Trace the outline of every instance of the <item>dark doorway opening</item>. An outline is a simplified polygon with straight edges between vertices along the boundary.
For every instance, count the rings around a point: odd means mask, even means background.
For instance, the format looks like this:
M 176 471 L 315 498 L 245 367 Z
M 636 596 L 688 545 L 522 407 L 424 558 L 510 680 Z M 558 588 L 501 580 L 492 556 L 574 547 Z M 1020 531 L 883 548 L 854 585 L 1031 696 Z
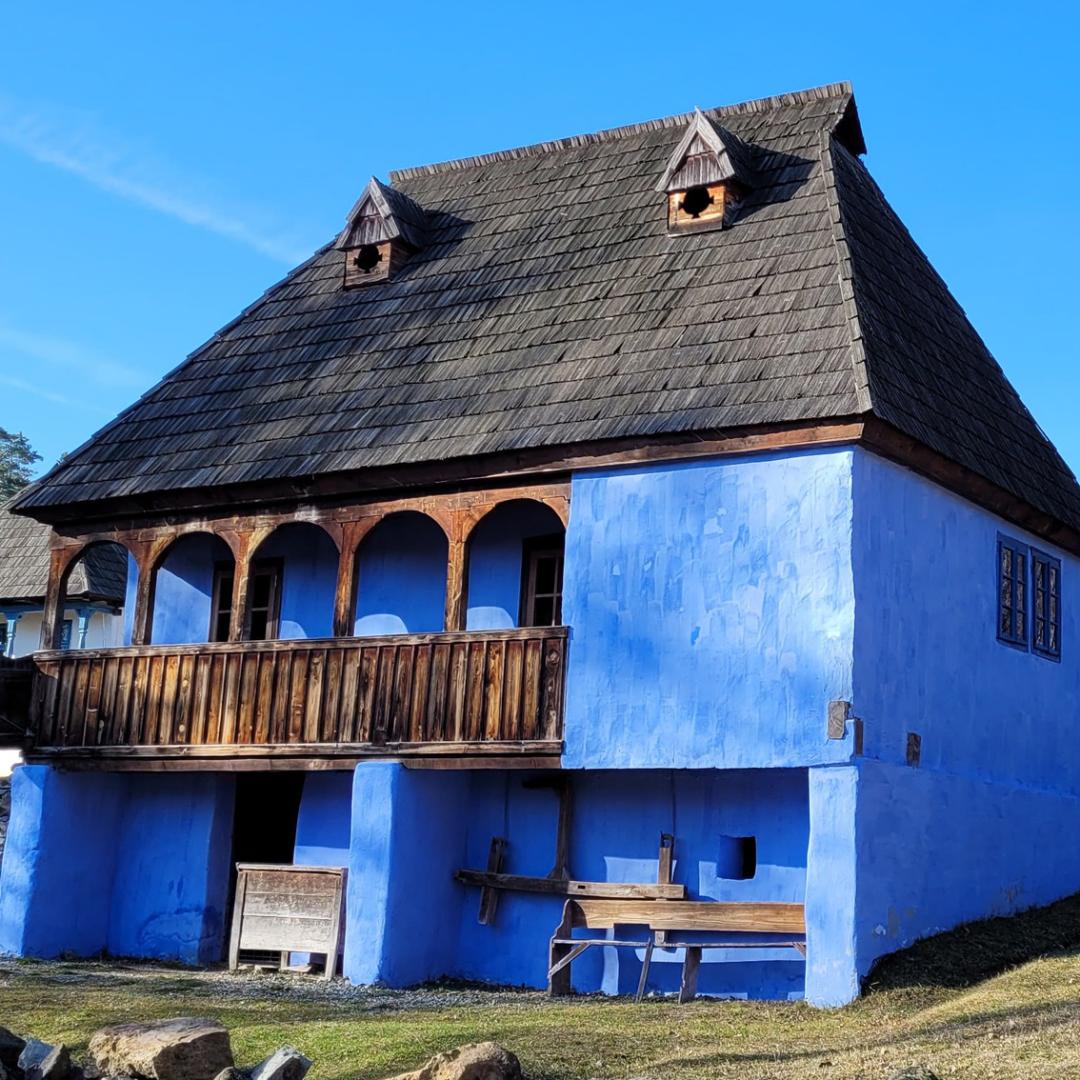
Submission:
M 236 863 L 292 864 L 304 776 L 304 772 L 246 773 L 240 772 L 236 778 L 228 913 L 231 925 L 237 875 Z M 278 955 L 254 956 L 245 956 L 245 961 L 278 965 Z

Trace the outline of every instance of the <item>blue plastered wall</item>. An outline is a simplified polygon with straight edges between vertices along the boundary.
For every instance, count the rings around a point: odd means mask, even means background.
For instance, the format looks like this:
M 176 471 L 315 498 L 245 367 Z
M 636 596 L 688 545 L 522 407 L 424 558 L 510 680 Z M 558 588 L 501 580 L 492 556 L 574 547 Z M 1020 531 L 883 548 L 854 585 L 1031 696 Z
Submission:
M 304 778 L 295 836 L 293 864 L 301 866 L 327 866 L 348 868 L 350 859 L 353 774 L 347 771 L 309 772 Z M 307 962 L 310 954 L 292 953 L 291 961 L 298 964 Z M 348 915 L 347 906 L 344 915 L 347 927 Z
M 478 523 L 469 540 L 467 630 L 509 629 L 518 626 L 522 594 L 523 546 L 528 539 L 563 533 L 562 523 L 552 510 L 537 502 L 519 501 L 499 506 Z
M 224 541 L 209 534 L 194 534 L 181 537 L 170 549 L 156 572 L 151 639 L 154 644 L 180 644 L 204 642 L 208 641 L 215 563 L 232 561 L 232 553 Z M 129 604 L 127 609 L 133 611 L 133 605 Z
M 234 778 L 227 774 L 172 773 L 127 775 L 123 810 L 113 842 L 115 854 L 115 873 L 107 942 L 110 954 L 205 963 L 219 959 L 226 924 L 234 796 Z
M 546 985 L 548 941 L 561 916 L 561 898 L 508 892 L 500 895 L 495 924 L 483 927 L 476 921 L 480 890 L 455 883 L 452 873 L 461 867 L 485 867 L 492 836 L 509 840 L 506 872 L 542 876 L 552 870 L 559 802 L 556 791 L 527 783 L 551 777 L 503 771 L 453 772 L 409 769 L 386 762 L 358 766 L 354 783 L 345 973 L 353 982 L 402 986 L 444 975 L 537 987 Z M 694 899 L 804 901 L 809 823 L 806 770 L 726 772 L 659 771 L 575 773 L 571 870 L 587 881 L 656 881 L 660 832 L 677 835 L 675 877 Z M 781 998 L 803 996 L 803 963 L 792 950 L 762 949 L 750 960 L 735 950 L 707 952 L 700 982 L 702 993 Z M 596 949 L 574 964 L 575 988 L 622 993 L 636 985 L 642 957 L 632 950 Z M 757 869 L 752 879 L 736 880 L 718 876 L 724 837 L 757 837 Z M 681 959 L 679 953 L 655 956 L 651 989 L 677 990 Z
M 311 524 L 298 523 L 280 527 L 261 544 L 256 554 L 257 559 L 280 559 L 282 568 L 278 639 L 294 639 L 330 637 L 333 630 L 333 615 L 339 558 L 336 545 L 322 528 Z
M 1041 904 L 1080 889 L 1080 857 L 1072 840 L 1080 827 L 1080 744 L 1075 731 L 1080 709 L 1080 608 L 1074 601 L 1080 581 L 1079 561 L 910 471 L 859 450 L 854 467 L 856 617 L 853 711 L 865 724 L 865 757 L 858 766 L 856 934 L 859 972 L 865 976 L 876 957 L 958 923 Z M 996 641 L 996 548 L 999 532 L 1061 558 L 1063 591 L 1062 660 L 1056 663 Z M 921 761 L 915 768 L 905 763 L 907 732 L 921 735 Z
M 61 773 L 45 765 L 18 766 L 12 773 L 11 814 L 0 874 L 0 954 L 48 958 L 67 953 L 83 956 L 97 955 L 106 948 L 115 865 L 114 839 L 124 802 L 125 786 L 121 778 L 107 773 Z
M 468 772 L 411 770 L 395 762 L 373 762 L 359 764 L 354 772 L 344 973 L 353 983 L 405 986 L 453 973 L 457 924 L 465 890 L 452 879 L 465 853 L 465 816 L 468 812 Z
M 105 952 L 194 963 L 217 959 L 221 951 L 230 854 L 233 783 L 229 775 L 184 773 L 143 775 L 96 772 L 63 773 L 44 765 L 19 766 L 13 774 L 11 824 L 0 870 L 0 953 L 47 958 L 65 953 L 87 956 Z
M 437 523 L 424 515 L 409 512 L 392 515 L 375 527 L 362 543 L 358 552 L 356 614 L 354 633 L 359 635 L 440 632 L 444 625 L 448 548 L 446 537 Z
M 824 735 L 827 702 L 850 697 L 854 607 L 852 571 L 852 449 L 835 449 L 591 472 L 574 476 L 566 552 L 564 620 L 572 629 L 567 685 L 565 766 L 572 767 L 762 768 L 800 766 L 847 759 L 851 740 L 828 741 Z

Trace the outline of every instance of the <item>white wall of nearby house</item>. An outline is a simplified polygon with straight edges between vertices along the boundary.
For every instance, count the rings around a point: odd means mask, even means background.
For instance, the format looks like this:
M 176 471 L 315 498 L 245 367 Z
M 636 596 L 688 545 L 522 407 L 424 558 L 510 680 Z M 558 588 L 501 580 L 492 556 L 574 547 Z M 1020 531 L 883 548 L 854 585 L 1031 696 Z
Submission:
M 92 614 L 87 626 L 84 648 L 98 648 L 117 647 L 123 644 L 123 615 L 97 611 Z M 42 611 L 24 613 L 18 620 L 14 628 L 14 641 L 7 654 L 16 657 L 27 655 L 40 647 Z M 78 632 L 78 612 L 69 608 L 64 615 L 64 620 L 71 620 L 71 646 L 76 647 Z M 10 643 L 13 629 L 12 620 L 8 618 L 7 639 Z M 5 622 L 4 618 L 0 616 L 0 623 Z

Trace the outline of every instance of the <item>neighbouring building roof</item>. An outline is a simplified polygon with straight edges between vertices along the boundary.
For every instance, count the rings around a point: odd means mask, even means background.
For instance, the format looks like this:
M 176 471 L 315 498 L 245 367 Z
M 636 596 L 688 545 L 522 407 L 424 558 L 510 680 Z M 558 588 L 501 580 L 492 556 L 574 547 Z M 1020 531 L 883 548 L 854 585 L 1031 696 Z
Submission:
M 51 528 L 26 517 L 9 513 L 10 503 L 0 504 L 0 604 L 44 604 L 49 568 L 49 547 Z M 118 607 L 122 605 L 125 593 L 127 568 L 127 553 L 116 544 L 103 544 L 90 547 L 76 565 L 67 581 L 67 600 L 94 600 L 106 602 Z
M 730 229 L 669 236 L 659 182 L 694 113 L 391 175 L 392 185 L 427 212 L 426 244 L 391 281 L 356 290 L 342 289 L 342 254 L 328 245 L 290 274 L 19 500 L 19 510 L 57 519 L 91 503 L 215 491 L 258 482 L 295 482 L 335 474 L 620 438 L 643 438 L 759 425 L 873 415 L 1071 528 L 1080 526 L 1080 487 L 1039 428 L 957 303 L 886 201 L 858 156 L 864 149 L 850 85 L 837 85 L 706 111 L 704 116 L 736 137 L 755 179 Z

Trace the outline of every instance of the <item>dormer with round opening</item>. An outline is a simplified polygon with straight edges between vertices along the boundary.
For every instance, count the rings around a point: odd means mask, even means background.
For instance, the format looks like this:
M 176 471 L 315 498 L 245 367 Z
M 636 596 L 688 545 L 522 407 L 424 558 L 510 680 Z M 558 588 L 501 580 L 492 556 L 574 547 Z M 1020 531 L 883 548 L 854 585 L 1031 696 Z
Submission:
M 669 159 L 657 190 L 667 195 L 668 230 L 672 233 L 695 232 L 725 228 L 733 222 L 744 196 L 753 186 L 750 165 L 750 148 L 735 135 L 712 121 L 697 109 L 683 136 Z
M 402 193 L 373 178 L 349 214 L 345 228 L 334 245 L 345 254 L 343 287 L 351 288 L 390 280 L 413 253 L 423 247 L 426 225 L 426 215 L 422 208 Z

